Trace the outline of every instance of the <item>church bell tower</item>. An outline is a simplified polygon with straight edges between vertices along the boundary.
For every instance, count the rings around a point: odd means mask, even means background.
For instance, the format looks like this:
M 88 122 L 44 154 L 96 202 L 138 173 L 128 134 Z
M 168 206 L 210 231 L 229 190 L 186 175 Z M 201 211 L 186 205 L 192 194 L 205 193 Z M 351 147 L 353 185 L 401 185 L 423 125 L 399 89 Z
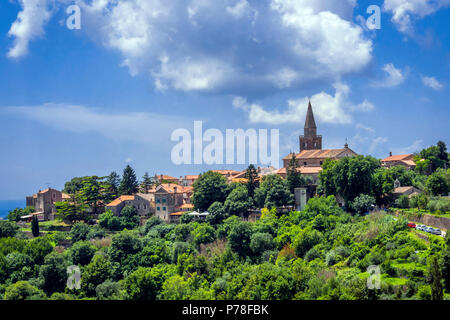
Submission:
M 314 117 L 311 102 L 309 102 L 306 117 L 304 129 L 304 135 L 299 137 L 300 147 L 300 153 L 304 150 L 322 150 L 322 136 L 317 134 L 317 128 Z

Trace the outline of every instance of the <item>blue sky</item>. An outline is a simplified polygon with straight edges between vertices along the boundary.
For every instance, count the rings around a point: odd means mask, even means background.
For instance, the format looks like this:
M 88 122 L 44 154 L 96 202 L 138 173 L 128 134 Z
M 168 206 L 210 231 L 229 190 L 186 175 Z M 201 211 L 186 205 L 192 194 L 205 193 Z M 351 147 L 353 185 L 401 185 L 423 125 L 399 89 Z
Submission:
M 114 170 L 120 172 L 128 162 L 134 167 L 138 175 L 160 173 L 176 176 L 220 168 L 241 168 L 245 166 L 215 165 L 174 165 L 169 157 L 175 143 L 170 140 L 171 132 L 179 127 L 193 131 L 193 120 L 202 120 L 204 129 L 280 129 L 280 158 L 292 150 L 298 151 L 298 135 L 302 133 L 308 97 L 311 97 L 319 134 L 323 135 L 324 148 L 341 148 L 347 138 L 350 147 L 358 153 L 384 158 L 389 152 L 410 153 L 434 144 L 439 140 L 449 143 L 450 0 L 386 0 L 382 1 L 330 0 L 229 0 L 218 1 L 98 0 L 11 0 L 0 2 L 0 174 L 0 199 L 20 199 L 48 186 L 62 189 L 64 182 L 75 176 L 105 175 Z M 68 30 L 66 7 L 76 3 L 81 9 L 81 30 Z M 370 15 L 366 11 L 371 4 L 381 7 L 381 30 L 368 30 L 365 21 Z

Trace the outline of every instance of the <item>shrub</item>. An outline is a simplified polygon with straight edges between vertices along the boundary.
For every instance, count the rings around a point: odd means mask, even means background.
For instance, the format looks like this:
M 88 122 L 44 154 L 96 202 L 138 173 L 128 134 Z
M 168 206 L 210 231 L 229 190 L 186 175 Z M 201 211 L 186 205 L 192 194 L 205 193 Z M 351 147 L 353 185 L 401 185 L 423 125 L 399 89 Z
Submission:
M 398 208 L 409 208 L 409 197 L 407 195 L 403 195 L 396 199 L 395 204 Z

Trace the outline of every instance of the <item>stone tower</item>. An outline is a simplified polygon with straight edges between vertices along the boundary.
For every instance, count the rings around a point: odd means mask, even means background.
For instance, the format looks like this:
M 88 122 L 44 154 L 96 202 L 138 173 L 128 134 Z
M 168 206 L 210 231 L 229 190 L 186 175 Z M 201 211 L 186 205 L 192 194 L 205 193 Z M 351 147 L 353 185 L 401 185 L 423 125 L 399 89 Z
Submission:
M 299 137 L 300 145 L 300 153 L 304 150 L 322 150 L 322 136 L 317 134 L 317 127 L 315 122 L 311 104 L 309 101 L 306 117 L 304 129 L 304 135 Z

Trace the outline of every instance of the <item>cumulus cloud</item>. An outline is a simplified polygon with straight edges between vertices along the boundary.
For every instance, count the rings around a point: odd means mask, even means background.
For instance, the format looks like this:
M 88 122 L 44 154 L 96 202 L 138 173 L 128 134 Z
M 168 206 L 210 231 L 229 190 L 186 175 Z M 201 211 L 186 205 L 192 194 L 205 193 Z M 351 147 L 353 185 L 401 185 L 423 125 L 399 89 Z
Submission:
M 450 5 L 450 0 L 385 0 L 383 7 L 384 10 L 392 13 L 392 20 L 397 27 L 399 31 L 400 31 L 406 34 L 412 34 L 413 30 L 413 24 L 414 20 L 423 18 L 428 15 L 432 14 L 441 8 Z
M 13 23 L 8 33 L 9 37 L 14 37 L 14 45 L 8 50 L 8 57 L 13 58 L 19 58 L 26 55 L 28 52 L 28 46 L 30 41 L 43 35 L 45 25 L 51 17 L 51 11 L 47 0 L 18 0 L 22 9 L 18 14 L 17 18 Z
M 439 90 L 443 88 L 443 86 L 436 78 L 432 77 L 422 76 L 422 81 L 424 85 L 435 90 Z
M 10 113 L 39 122 L 47 126 L 60 130 L 78 133 L 85 133 L 94 132 L 104 137 L 114 141 L 124 141 L 135 142 L 145 144 L 158 144 L 169 141 L 171 132 L 173 130 L 184 124 L 186 128 L 189 124 L 186 119 L 143 112 L 129 113 L 113 113 L 99 109 L 89 108 L 84 106 L 48 103 L 36 106 L 22 106 L 6 107 L 5 110 Z
M 366 100 L 362 103 L 355 106 L 350 103 L 347 98 L 350 91 L 349 86 L 343 83 L 334 83 L 335 92 L 334 96 L 324 92 L 317 93 L 311 97 L 306 97 L 298 99 L 292 99 L 288 100 L 288 106 L 287 110 L 281 111 L 276 109 L 268 110 L 256 103 L 248 103 L 246 99 L 242 97 L 235 97 L 233 100 L 233 107 L 243 109 L 248 115 L 248 119 L 250 123 L 264 123 L 273 125 L 289 123 L 302 123 L 305 118 L 309 100 L 313 106 L 315 118 L 319 121 L 325 123 L 347 124 L 352 122 L 352 118 L 349 112 L 356 111 L 370 111 L 374 108 L 373 104 Z
M 372 82 L 372 86 L 376 87 L 389 88 L 395 87 L 399 85 L 404 82 L 406 78 L 405 71 L 400 70 L 402 69 L 398 69 L 391 63 L 388 64 L 384 65 L 385 66 L 381 69 L 385 72 L 385 76 L 383 80 Z
M 271 0 L 267 1 L 245 0 L 212 1 L 200 0 L 173 1 L 153 0 L 74 0 L 82 7 L 83 27 L 82 32 L 93 40 L 120 53 L 123 57 L 121 64 L 129 69 L 131 75 L 147 73 L 157 89 L 170 89 L 188 91 L 219 91 L 236 94 L 239 89 L 251 87 L 261 92 L 298 87 L 310 81 L 340 81 L 346 74 L 359 72 L 366 68 L 372 58 L 372 41 L 364 36 L 362 28 L 351 22 L 356 0 L 337 1 L 333 0 Z M 36 34 L 41 34 L 46 19 L 29 19 L 30 30 L 41 30 Z M 41 6 L 49 0 L 21 0 Z M 67 0 L 54 0 L 56 4 L 67 3 Z

